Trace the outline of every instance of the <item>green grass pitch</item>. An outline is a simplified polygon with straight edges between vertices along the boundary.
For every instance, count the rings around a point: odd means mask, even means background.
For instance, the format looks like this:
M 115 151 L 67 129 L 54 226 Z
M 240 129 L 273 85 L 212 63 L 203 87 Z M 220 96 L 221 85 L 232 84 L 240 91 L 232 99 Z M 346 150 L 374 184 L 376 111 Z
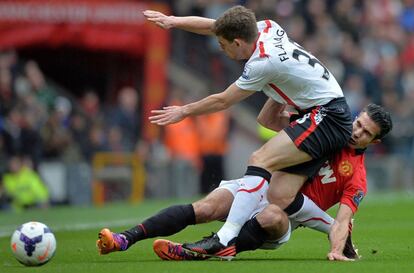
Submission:
M 363 259 L 353 263 L 325 261 L 325 257 L 328 250 L 328 241 L 325 235 L 311 230 L 301 229 L 294 232 L 289 243 L 277 250 L 271 251 L 260 250 L 241 254 L 231 262 L 223 261 L 189 261 L 185 262 L 161 261 L 152 251 L 153 238 L 140 242 L 126 252 L 119 252 L 104 256 L 98 256 L 95 244 L 99 228 L 107 226 L 116 231 L 121 231 L 130 227 L 164 207 L 183 202 L 182 200 L 147 201 L 137 205 L 123 204 L 111 204 L 102 208 L 86 207 L 56 207 L 46 210 L 34 210 L 16 214 L 16 213 L 0 211 L 0 273 L 25 272 L 66 272 L 70 273 L 97 272 L 101 273 L 110 272 L 166 272 L 177 273 L 192 272 L 223 272 L 227 273 L 238 272 L 315 272 L 319 273 L 330 272 L 386 272 L 414 272 L 414 193 L 400 193 L 398 194 L 378 194 L 369 196 L 362 202 L 360 211 L 355 218 L 355 225 L 353 238 Z M 54 258 L 46 265 L 39 267 L 24 267 L 15 260 L 10 249 L 10 237 L 16 226 L 31 220 L 42 221 L 54 230 L 57 241 L 57 251 Z M 221 223 L 212 223 L 187 228 L 179 234 L 170 237 L 170 239 L 181 241 L 197 240 L 213 231 L 217 231 Z

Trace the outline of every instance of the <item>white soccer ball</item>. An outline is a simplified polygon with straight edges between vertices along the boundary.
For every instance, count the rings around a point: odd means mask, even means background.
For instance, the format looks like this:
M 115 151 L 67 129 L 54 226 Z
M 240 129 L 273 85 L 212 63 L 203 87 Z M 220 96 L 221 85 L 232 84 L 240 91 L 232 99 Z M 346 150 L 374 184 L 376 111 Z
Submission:
M 55 253 L 56 247 L 56 242 L 55 237 L 51 230 L 44 224 L 39 222 L 29 222 L 24 224 L 15 230 L 11 238 L 11 249 L 16 259 L 21 263 L 28 266 L 42 265 L 48 262 L 52 258 Z

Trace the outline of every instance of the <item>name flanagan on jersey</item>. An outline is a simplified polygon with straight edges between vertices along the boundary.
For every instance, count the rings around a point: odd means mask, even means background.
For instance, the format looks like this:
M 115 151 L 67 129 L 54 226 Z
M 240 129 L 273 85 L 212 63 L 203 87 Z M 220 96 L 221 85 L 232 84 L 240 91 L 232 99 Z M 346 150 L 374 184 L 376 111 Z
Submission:
M 289 58 L 287 55 L 287 53 L 283 47 L 282 42 L 283 36 L 285 35 L 285 31 L 281 29 L 276 30 L 276 34 L 278 37 L 273 38 L 274 42 L 275 43 L 273 43 L 275 47 L 280 49 L 280 53 L 278 54 L 279 58 L 280 61 L 283 62 L 289 59 Z

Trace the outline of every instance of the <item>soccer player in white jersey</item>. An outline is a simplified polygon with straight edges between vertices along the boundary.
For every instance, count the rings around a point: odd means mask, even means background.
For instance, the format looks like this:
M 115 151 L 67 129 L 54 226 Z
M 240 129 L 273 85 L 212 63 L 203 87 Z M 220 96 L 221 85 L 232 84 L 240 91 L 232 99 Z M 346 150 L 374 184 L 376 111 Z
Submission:
M 390 113 L 379 105 L 369 104 L 362 111 L 354 121 L 352 136 L 348 146 L 332 156 L 313 178 L 302 187 L 298 195 L 304 198 L 303 206 L 294 214 L 287 217 L 285 213 L 275 205 L 271 204 L 264 209 L 259 206 L 258 211 L 249 221 L 245 223 L 236 240 L 236 253 L 259 248 L 272 249 L 278 248 L 289 240 L 291 232 L 301 224 L 329 234 L 331 248 L 327 255 L 327 259 L 346 261 L 353 260 L 358 257 L 352 245 L 350 234 L 347 238 L 352 219 L 367 191 L 367 183 L 364 152 L 369 145 L 380 143 L 382 138 L 390 132 L 393 126 Z M 217 257 L 223 259 L 231 259 L 235 256 L 228 248 L 213 255 L 202 255 L 198 252 L 194 253 L 191 243 L 179 244 L 166 240 L 161 240 L 154 241 L 154 250 L 160 258 L 170 260 L 188 260 L 212 257 Z M 230 181 L 225 181 L 220 184 L 219 188 L 227 189 L 235 195 L 238 185 Z M 326 210 L 339 203 L 335 220 L 321 212 Z M 282 174 L 277 171 L 274 176 Z M 265 205 L 265 199 L 260 205 Z
M 299 209 L 288 217 L 277 205 L 269 204 L 265 196 L 260 202 L 251 215 L 249 221 L 244 224 L 236 240 L 236 253 L 259 248 L 273 249 L 277 248 L 288 241 L 291 233 L 299 224 L 329 234 L 331 250 L 328 254 L 329 260 L 348 260 L 358 258 L 352 244 L 350 233 L 347 240 L 348 226 L 366 192 L 366 173 L 364 163 L 364 151 L 369 145 L 379 143 L 384 136 L 392 129 L 392 121 L 389 113 L 379 106 L 374 104 L 368 104 L 353 123 L 353 135 L 348 146 L 330 158 L 323 167 L 319 170 L 318 174 L 302 187 L 298 196 L 303 199 L 303 203 Z M 120 233 L 113 233 L 107 227 L 100 231 L 97 245 L 100 254 L 107 254 L 116 251 L 125 251 L 139 241 L 160 236 L 168 236 L 176 233 L 188 226 L 226 218 L 230 209 L 232 202 L 240 187 L 237 179 L 220 183 L 219 187 L 202 199 L 191 204 L 174 205 L 164 209 L 131 228 Z M 209 257 L 218 257 L 224 259 L 230 259 L 235 256 L 231 249 L 226 251 L 207 256 L 187 250 L 193 248 L 187 244 L 182 245 L 166 240 L 156 240 L 154 244 L 154 250 L 161 259 L 172 260 L 184 260 L 205 259 Z M 260 113 L 258 122 L 270 129 L 279 127 L 279 120 L 270 125 L 267 118 Z M 335 220 L 323 211 L 340 202 L 340 204 Z M 275 172 L 274 176 L 283 176 L 283 172 Z
M 199 115 L 223 110 L 257 92 L 263 91 L 269 98 L 265 106 L 266 110 L 276 114 L 282 113 L 286 105 L 290 105 L 296 109 L 298 116 L 278 134 L 251 155 L 245 175 L 240 180 L 240 189 L 236 195 L 226 222 L 220 230 L 207 242 L 203 239 L 203 244 L 195 245 L 201 252 L 214 255 L 218 252 L 235 250 L 235 240 L 241 228 L 269 188 L 267 196 L 270 202 L 284 209 L 289 214 L 293 214 L 303 200 L 291 203 L 306 179 L 315 175 L 326 160 L 327 156 L 343 148 L 351 137 L 352 123 L 350 111 L 339 85 L 330 71 L 311 54 L 289 39 L 285 31 L 274 21 L 268 20 L 257 22 L 253 12 L 241 6 L 235 6 L 223 13 L 217 20 L 195 16 L 183 17 L 168 16 L 156 11 L 145 11 L 144 16 L 150 21 L 163 28 L 177 28 L 196 33 L 207 35 L 216 35 L 221 48 L 228 57 L 237 60 L 247 60 L 243 74 L 223 92 L 211 95 L 199 101 L 182 106 L 169 106 L 159 110 L 153 110 L 149 121 L 160 126 L 176 123 L 189 116 Z M 271 182 L 271 174 L 276 171 L 286 172 L 285 179 Z

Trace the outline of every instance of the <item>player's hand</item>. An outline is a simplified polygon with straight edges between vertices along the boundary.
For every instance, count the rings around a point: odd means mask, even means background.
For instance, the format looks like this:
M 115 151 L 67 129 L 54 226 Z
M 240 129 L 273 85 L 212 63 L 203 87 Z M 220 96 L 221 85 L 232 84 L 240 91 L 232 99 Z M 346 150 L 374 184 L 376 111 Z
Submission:
M 337 253 L 333 252 L 329 252 L 327 255 L 327 259 L 330 261 L 355 261 L 355 259 L 352 259 L 348 258 L 342 254 Z
M 182 106 L 168 106 L 162 108 L 164 109 L 160 110 L 152 110 L 151 112 L 153 115 L 149 117 L 150 122 L 154 124 L 156 124 L 162 126 L 179 122 L 185 118 L 185 116 L 182 110 Z
M 143 13 L 147 20 L 154 23 L 158 26 L 164 29 L 169 29 L 174 27 L 173 22 L 173 20 L 174 16 L 168 16 L 160 12 L 151 10 L 145 10 Z

